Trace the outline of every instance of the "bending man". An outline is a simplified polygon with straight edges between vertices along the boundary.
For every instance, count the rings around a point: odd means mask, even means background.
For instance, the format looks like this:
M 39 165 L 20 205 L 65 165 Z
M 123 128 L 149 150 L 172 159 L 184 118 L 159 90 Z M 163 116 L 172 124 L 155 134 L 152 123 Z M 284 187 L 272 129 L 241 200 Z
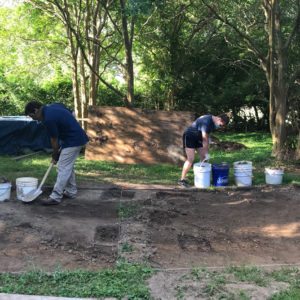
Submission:
M 229 118 L 226 114 L 222 114 L 217 116 L 209 115 L 205 115 L 196 119 L 191 126 L 186 129 L 183 135 L 183 147 L 185 150 L 187 158 L 183 166 L 181 178 L 178 184 L 188 187 L 188 183 L 186 179 L 186 176 L 192 165 L 194 161 L 195 157 L 195 151 L 197 151 L 200 159 L 200 161 L 208 160 L 209 156 L 208 152 L 209 138 L 210 133 L 215 129 L 221 126 L 227 125 L 229 122 Z
M 60 203 L 63 197 L 70 198 L 75 198 L 77 193 L 74 168 L 75 162 L 82 148 L 89 140 L 85 132 L 75 118 L 72 113 L 67 107 L 60 103 L 55 103 L 48 105 L 43 105 L 38 102 L 34 101 L 28 103 L 25 108 L 25 114 L 29 116 L 34 120 L 41 121 L 46 127 L 50 138 L 51 146 L 53 150 L 52 157 L 52 161 L 54 164 L 58 163 L 57 168 L 57 178 L 52 192 L 48 198 L 41 201 L 43 205 L 56 205 Z

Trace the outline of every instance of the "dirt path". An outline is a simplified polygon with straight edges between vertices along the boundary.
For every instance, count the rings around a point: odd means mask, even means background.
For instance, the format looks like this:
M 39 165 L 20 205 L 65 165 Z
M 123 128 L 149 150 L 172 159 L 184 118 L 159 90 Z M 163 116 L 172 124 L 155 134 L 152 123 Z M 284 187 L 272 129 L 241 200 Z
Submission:
M 190 268 L 192 264 L 197 267 L 207 266 L 212 267 L 247 264 L 264 265 L 300 264 L 300 187 L 269 186 L 245 188 L 224 188 L 214 191 L 206 191 L 198 189 L 183 189 L 167 186 L 150 186 L 123 184 L 100 184 L 81 182 L 77 199 L 64 201 L 61 205 L 50 207 L 41 206 L 38 201 L 26 205 L 17 199 L 14 190 L 10 201 L 0 202 L 0 272 L 15 272 L 33 269 L 54 270 L 58 268 L 97 270 L 114 266 L 118 253 L 130 261 L 149 261 L 153 267 L 164 269 Z M 129 246 L 132 251 L 121 251 L 124 245 Z M 44 194 L 51 192 L 47 189 Z

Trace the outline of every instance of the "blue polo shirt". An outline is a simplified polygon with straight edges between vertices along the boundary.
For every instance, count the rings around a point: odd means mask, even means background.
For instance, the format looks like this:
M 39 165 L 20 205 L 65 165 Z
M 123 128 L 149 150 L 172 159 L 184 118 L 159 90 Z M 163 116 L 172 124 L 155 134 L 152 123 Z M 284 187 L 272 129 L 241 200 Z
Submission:
M 51 138 L 58 138 L 61 144 L 61 148 L 65 148 L 85 145 L 89 140 L 85 132 L 80 125 L 73 115 L 71 110 L 64 105 L 60 103 L 55 103 L 43 106 L 43 123 L 46 127 L 48 133 Z
M 205 115 L 196 119 L 191 126 L 186 129 L 185 134 L 190 135 L 198 136 L 201 135 L 202 137 L 202 132 L 209 134 L 216 128 L 212 119 L 212 115 Z

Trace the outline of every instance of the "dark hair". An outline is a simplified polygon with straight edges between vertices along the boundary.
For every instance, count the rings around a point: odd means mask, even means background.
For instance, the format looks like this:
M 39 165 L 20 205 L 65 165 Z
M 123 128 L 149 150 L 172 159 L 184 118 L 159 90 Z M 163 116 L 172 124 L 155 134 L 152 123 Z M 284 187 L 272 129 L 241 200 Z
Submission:
M 226 125 L 229 123 L 230 119 L 230 118 L 227 114 L 223 113 L 225 114 L 221 114 L 216 117 L 218 117 L 222 119 L 222 120 L 225 124 Z
M 25 115 L 28 115 L 35 112 L 35 109 L 39 109 L 42 105 L 40 102 L 34 101 L 32 101 L 28 103 L 27 104 L 25 107 Z

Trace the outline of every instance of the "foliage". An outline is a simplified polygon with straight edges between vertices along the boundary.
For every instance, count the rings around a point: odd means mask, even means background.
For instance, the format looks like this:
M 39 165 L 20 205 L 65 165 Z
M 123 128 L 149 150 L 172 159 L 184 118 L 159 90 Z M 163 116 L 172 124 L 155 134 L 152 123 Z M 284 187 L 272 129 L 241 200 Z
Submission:
M 266 95 L 267 85 L 263 72 L 256 67 L 247 53 L 229 46 L 224 40 L 224 36 L 218 33 L 218 23 L 211 20 L 210 13 L 199 3 L 191 2 L 183 5 L 180 1 L 165 1 L 165 5 L 159 8 L 151 20 L 151 24 L 148 33 L 146 27 L 143 37 L 136 40 L 136 50 L 139 54 L 141 61 L 140 77 L 146 89 L 144 93 L 140 98 L 143 102 L 146 108 L 159 109 L 191 110 L 196 112 L 200 115 L 208 112 L 216 114 L 229 110 L 233 111 L 237 128 L 241 128 L 236 116 L 243 107 L 255 107 L 264 113 L 264 119 L 267 119 L 266 105 L 267 101 Z M 260 129 L 268 126 L 264 123 L 259 123 Z M 159 28 L 153 31 L 151 27 Z M 260 121 L 255 119 L 255 124 Z M 155 47 L 149 47 L 150 43 Z
M 121 202 L 120 206 L 118 208 L 118 214 L 120 218 L 128 218 L 136 214 L 137 206 L 137 204 L 133 203 L 131 203 Z
M 249 266 L 251 267 L 246 266 L 238 267 L 232 266 L 227 269 L 228 274 L 229 273 L 233 273 L 236 278 L 240 281 L 244 282 L 244 281 L 248 282 L 253 283 L 259 286 L 265 286 L 268 284 L 267 283 L 264 277 L 263 271 L 259 268 L 254 266 Z
M 273 295 L 268 299 L 273 300 L 296 300 L 300 299 L 300 288 L 299 286 L 297 287 L 293 286 L 285 290 L 275 294 L 276 295 Z
M 127 252 L 131 253 L 133 252 L 133 248 L 131 244 L 130 246 L 127 242 L 123 242 L 122 245 L 121 252 L 124 252 L 122 253 Z
M 0 105 L 1 115 L 24 115 L 24 107 L 27 102 L 35 100 L 46 104 L 52 102 L 61 102 L 72 106 L 72 97 L 71 82 L 64 61 L 66 55 L 63 49 L 65 48 L 63 37 L 61 34 L 61 28 L 52 18 L 33 9 L 27 5 L 19 6 L 14 10 L 10 9 L 0 9 L 0 18 L 2 26 L 0 33 L 0 67 Z
M 127 3 L 127 5 L 125 13 L 131 16 L 136 16 L 140 14 L 142 14 L 149 15 L 152 9 L 153 5 L 153 3 L 158 2 L 157 0 L 138 0 L 140 1 L 134 0 L 128 0 Z
M 105 33 L 101 38 L 101 55 L 100 64 L 101 76 L 105 81 L 111 83 L 122 95 L 126 94 L 126 87 L 118 80 L 124 76 L 124 61 L 125 53 L 120 22 L 122 13 L 126 14 L 128 23 L 132 22 L 133 43 L 132 47 L 135 73 L 135 106 L 148 109 L 189 110 L 199 114 L 233 111 L 234 130 L 265 130 L 269 128 L 268 84 L 263 72 L 259 66 L 259 60 L 246 46 L 250 40 L 242 39 L 238 32 L 247 32 L 263 58 L 266 57 L 268 49 L 267 35 L 265 29 L 265 17 L 261 8 L 261 1 L 234 1 L 226 0 L 215 3 L 210 1 L 126 0 L 126 10 L 121 12 L 119 2 L 114 2 L 109 8 L 111 20 L 105 24 Z M 58 101 L 73 107 L 71 58 L 70 49 L 63 24 L 45 9 L 37 9 L 38 4 L 44 4 L 49 1 L 28 1 L 13 8 L 0 8 L 0 20 L 2 25 L 0 31 L 0 115 L 23 114 L 23 107 L 27 101 L 36 100 L 46 103 Z M 289 92 L 287 122 L 294 133 L 288 135 L 294 137 L 286 142 L 286 147 L 295 148 L 298 139 L 300 102 L 299 93 L 299 83 L 294 75 L 289 82 Z M 124 106 L 124 99 L 101 82 L 99 86 L 97 105 Z M 279 1 L 282 16 L 282 31 L 284 39 L 288 37 L 296 12 L 296 1 L 292 0 L 289 6 Z M 290 74 L 297 74 L 299 67 L 299 43 L 300 35 L 296 34 L 289 50 L 287 60 Z M 211 3 L 220 16 L 236 26 L 236 31 L 217 18 L 206 5 Z M 256 110 L 248 119 L 244 113 L 245 108 Z M 83 0 L 81 9 L 85 12 L 87 2 Z M 80 39 L 85 40 L 84 31 L 80 30 Z M 89 39 L 86 47 L 93 45 Z M 74 1 L 65 1 L 71 6 Z M 118 22 L 115 27 L 112 20 Z
M 115 270 L 107 270 L 94 272 L 79 270 L 72 271 L 62 270 L 57 270 L 49 274 L 42 271 L 37 271 L 25 272 L 22 274 L 0 274 L 0 293 L 8 293 L 34 295 L 46 295 L 66 297 L 114 297 L 121 299 L 126 296 L 130 299 L 149 299 L 149 291 L 145 284 L 145 280 L 149 278 L 153 271 L 145 265 L 141 264 L 130 264 L 124 261 L 117 264 Z
M 72 86 L 70 79 L 66 78 L 60 79 L 58 83 L 57 81 L 47 83 L 43 86 L 38 85 L 28 77 L 19 78 L 12 76 L 4 76 L 2 72 L 2 77 L 0 74 L 0 107 L 1 115 L 24 115 L 24 108 L 27 102 L 34 101 L 38 101 L 44 104 L 49 104 L 55 102 L 60 102 L 71 108 L 73 107 Z
M 120 96 L 115 93 L 110 89 L 102 85 L 100 85 L 99 88 L 97 100 L 97 105 L 102 106 L 109 106 L 122 107 L 124 106 L 124 102 Z

